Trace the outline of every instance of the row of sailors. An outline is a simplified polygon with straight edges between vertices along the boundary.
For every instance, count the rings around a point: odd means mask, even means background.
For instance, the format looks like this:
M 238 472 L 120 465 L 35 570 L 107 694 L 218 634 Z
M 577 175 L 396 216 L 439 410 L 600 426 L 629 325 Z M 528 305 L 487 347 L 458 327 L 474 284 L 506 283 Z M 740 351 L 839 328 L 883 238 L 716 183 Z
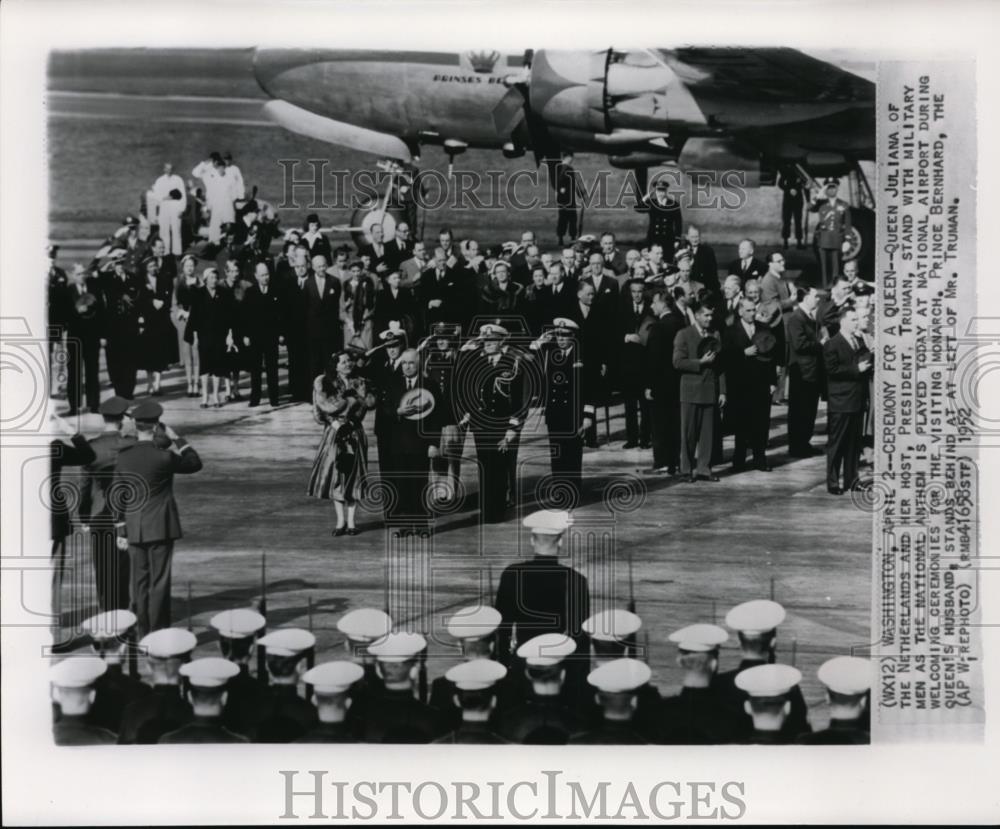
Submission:
M 104 612 L 84 622 L 98 656 L 73 656 L 52 667 L 50 678 L 55 709 L 54 737 L 58 745 L 279 742 L 486 743 L 562 744 L 867 743 L 872 662 L 852 656 L 839 656 L 824 662 L 817 673 L 829 696 L 831 724 L 825 731 L 810 732 L 797 668 L 773 662 L 776 631 L 786 612 L 776 602 L 755 599 L 729 611 L 725 624 L 738 631 L 743 656 L 738 669 L 718 674 L 720 648 L 730 634 L 714 624 L 691 624 L 671 634 L 684 675 L 681 693 L 664 698 L 652 683 L 649 665 L 631 655 L 642 620 L 625 610 L 602 611 L 583 625 L 594 649 L 594 665 L 578 690 L 568 678 L 579 664 L 576 641 L 564 634 L 548 633 L 533 637 L 516 648 L 522 671 L 494 659 L 493 634 L 503 621 L 496 609 L 483 605 L 461 609 L 449 621 L 447 631 L 462 644 L 463 660 L 433 682 L 429 703 L 418 698 L 413 679 L 418 662 L 426 656 L 427 640 L 419 633 L 391 632 L 393 621 L 383 611 L 367 608 L 351 611 L 337 622 L 352 658 L 312 666 L 301 675 L 308 696 L 299 695 L 300 665 L 314 654 L 315 636 L 304 629 L 278 629 L 257 638 L 267 621 L 248 608 L 223 611 L 210 620 L 220 638 L 222 655 L 189 660 L 198 640 L 190 631 L 168 627 L 145 636 L 138 645 L 148 658 L 152 688 L 122 670 L 128 633 L 136 618 L 124 610 Z M 269 686 L 252 676 L 247 667 L 256 644 L 265 649 Z

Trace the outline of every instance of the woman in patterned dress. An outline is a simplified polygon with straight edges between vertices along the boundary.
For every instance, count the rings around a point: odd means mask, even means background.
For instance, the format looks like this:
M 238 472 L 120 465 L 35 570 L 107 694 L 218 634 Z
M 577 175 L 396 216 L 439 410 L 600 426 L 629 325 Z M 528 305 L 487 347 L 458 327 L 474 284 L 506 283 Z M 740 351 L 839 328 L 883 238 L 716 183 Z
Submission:
M 360 532 L 355 525 L 356 502 L 364 496 L 367 482 L 368 445 L 363 423 L 366 411 L 375 405 L 374 395 L 370 394 L 362 377 L 356 376 L 354 358 L 349 351 L 339 351 L 332 356 L 324 374 L 316 378 L 313 385 L 313 411 L 315 420 L 325 427 L 309 479 L 308 496 L 334 500 L 337 522 L 333 535 L 356 535 Z

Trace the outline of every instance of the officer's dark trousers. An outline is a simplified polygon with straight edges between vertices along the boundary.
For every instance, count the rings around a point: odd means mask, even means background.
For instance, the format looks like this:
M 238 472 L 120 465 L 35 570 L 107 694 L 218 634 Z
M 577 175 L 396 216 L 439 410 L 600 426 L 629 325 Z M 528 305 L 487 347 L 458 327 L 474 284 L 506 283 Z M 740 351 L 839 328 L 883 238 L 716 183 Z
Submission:
M 66 342 L 68 361 L 67 395 L 70 409 L 81 409 L 85 391 L 87 409 L 96 410 L 100 403 L 99 364 L 100 341 L 97 337 L 78 338 L 70 335 Z
M 575 240 L 577 236 L 578 220 L 577 211 L 575 207 L 561 207 L 558 209 L 557 228 L 557 238 L 562 241 L 567 234 L 570 240 Z
M 707 476 L 711 474 L 711 459 L 713 450 L 715 426 L 715 405 L 681 402 L 680 408 L 681 431 L 683 443 L 681 448 L 680 469 L 682 474 L 693 474 Z
M 849 489 L 857 482 L 863 421 L 863 412 L 828 412 L 827 479 L 828 487 L 840 487 L 840 472 L 843 467 L 843 489 Z
M 90 536 L 91 550 L 98 604 L 101 611 L 120 609 L 128 609 L 130 605 L 130 564 L 128 551 L 117 550 L 116 534 L 113 528 L 91 530 Z
M 495 523 L 503 520 L 508 482 L 508 461 L 506 453 L 498 451 L 498 443 L 504 435 L 491 431 L 474 430 L 473 434 L 475 442 L 478 462 L 479 492 L 480 508 L 483 521 L 490 523 Z
M 680 404 L 676 394 L 676 389 L 667 389 L 657 388 L 653 390 L 651 431 L 653 454 L 653 468 L 666 467 L 676 469 L 680 461 L 681 428 L 680 423 Z
M 574 435 L 555 434 L 549 436 L 550 452 L 550 460 L 553 484 L 553 491 L 546 498 L 551 502 L 550 509 L 572 509 L 579 504 L 582 488 L 582 471 L 583 439 Z
M 731 405 L 733 410 L 726 412 L 732 415 L 734 430 L 734 443 L 733 464 L 734 468 L 742 467 L 745 463 L 747 449 L 751 450 L 754 462 L 758 466 L 763 466 L 766 462 L 766 448 L 769 430 L 771 401 L 770 390 L 766 384 L 741 391 L 741 397 L 735 400 L 727 399 L 727 411 Z
M 624 389 L 624 408 L 626 428 L 626 440 L 630 443 L 646 443 L 650 441 L 651 430 L 650 417 L 650 402 L 646 400 L 642 389 Z
M 136 380 L 137 368 L 137 343 L 124 336 L 116 336 L 107 340 L 106 353 L 109 377 L 116 395 L 129 400 L 133 399 Z
M 789 395 L 788 428 L 789 452 L 793 455 L 805 455 L 808 451 L 814 431 L 820 392 L 820 383 L 803 379 L 800 367 L 794 363 L 789 366 Z
M 426 491 L 428 486 L 430 463 L 425 450 L 421 452 L 392 452 L 386 462 L 390 466 L 389 479 L 393 489 L 390 498 L 395 500 L 388 512 L 387 518 L 395 522 L 427 522 L 427 509 L 425 503 Z
M 277 342 L 258 343 L 252 342 L 249 354 L 249 365 L 251 380 L 250 404 L 256 404 L 260 402 L 262 391 L 261 373 L 263 369 L 266 376 L 269 401 L 272 406 L 279 404 L 278 355 Z
M 152 631 L 171 626 L 171 577 L 173 546 L 172 539 L 153 542 L 129 545 L 133 611 L 137 618 L 137 634 L 139 638 Z
M 840 272 L 840 251 L 835 248 L 818 248 L 821 273 L 821 287 L 829 287 Z
M 803 203 L 801 199 L 793 199 L 785 197 L 782 202 L 782 239 L 787 241 L 790 236 L 791 225 L 794 220 L 795 239 L 800 243 L 803 241 L 802 223 Z

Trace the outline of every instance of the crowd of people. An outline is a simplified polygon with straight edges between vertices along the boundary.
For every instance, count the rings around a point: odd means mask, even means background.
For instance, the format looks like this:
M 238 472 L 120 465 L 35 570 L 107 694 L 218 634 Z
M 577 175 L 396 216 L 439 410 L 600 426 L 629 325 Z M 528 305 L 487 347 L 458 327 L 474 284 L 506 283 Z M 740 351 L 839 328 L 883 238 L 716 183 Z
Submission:
M 813 729 L 801 688 L 802 672 L 778 659 L 777 638 L 786 610 L 770 599 L 750 600 L 728 610 L 724 627 L 706 623 L 689 624 L 669 635 L 682 676 L 679 690 L 668 694 L 654 684 L 639 635 L 643 619 L 627 610 L 612 607 L 592 614 L 587 578 L 556 559 L 572 521 L 567 512 L 539 511 L 525 518 L 534 553 L 531 559 L 510 565 L 502 575 L 493 605 L 480 603 L 459 609 L 447 621 L 446 630 L 454 655 L 429 658 L 425 635 L 396 629 L 387 612 L 373 608 L 354 609 L 336 621 L 344 651 L 319 661 L 314 632 L 299 628 L 267 629 L 268 618 L 250 608 L 223 610 L 210 619 L 219 654 L 194 656 L 199 640 L 192 630 L 165 626 L 136 639 L 137 617 L 128 610 L 105 611 L 83 623 L 94 656 L 77 655 L 51 668 L 55 742 L 60 745 L 216 743 L 262 743 L 641 744 L 862 744 L 870 741 L 868 705 L 874 664 L 857 656 L 837 656 L 822 662 L 817 675 L 827 692 L 830 718 L 827 728 Z M 732 630 L 738 638 L 739 662 L 721 671 L 721 650 Z M 146 669 L 140 676 L 137 654 L 142 653 Z M 427 663 L 438 676 L 429 681 Z

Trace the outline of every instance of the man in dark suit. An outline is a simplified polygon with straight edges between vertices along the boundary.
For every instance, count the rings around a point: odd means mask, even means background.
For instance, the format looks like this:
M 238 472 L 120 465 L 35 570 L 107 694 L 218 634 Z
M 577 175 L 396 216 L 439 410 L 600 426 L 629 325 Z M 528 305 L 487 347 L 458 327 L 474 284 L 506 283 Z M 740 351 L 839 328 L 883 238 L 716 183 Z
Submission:
M 84 388 L 87 408 L 93 413 L 97 412 L 100 401 L 99 359 L 103 322 L 103 310 L 96 278 L 87 276 L 83 265 L 77 264 L 73 268 L 63 294 L 68 366 L 67 392 L 71 416 L 82 407 Z
M 691 254 L 692 260 L 690 279 L 703 285 L 715 294 L 719 294 L 720 288 L 716 256 L 712 248 L 701 240 L 699 229 L 693 225 L 688 228 L 686 239 L 686 245 Z
M 554 171 L 554 177 L 556 200 L 558 209 L 557 224 L 557 238 L 560 246 L 564 244 L 564 237 L 568 234 L 570 240 L 577 238 L 578 228 L 577 195 L 578 187 L 575 170 L 572 166 L 573 156 L 567 153 L 559 160 L 554 162 L 550 168 Z
M 545 289 L 543 303 L 544 309 L 544 324 L 550 324 L 556 317 L 569 317 L 577 301 L 576 281 L 567 279 L 567 272 L 563 261 L 551 263 L 548 270 L 548 283 Z
M 271 284 L 270 268 L 265 261 L 256 263 L 254 273 L 256 284 L 246 291 L 243 304 L 246 325 L 244 343 L 249 349 L 249 365 L 251 381 L 250 408 L 260 404 L 262 390 L 261 375 L 262 366 L 266 375 L 269 401 L 272 406 L 278 406 L 280 396 L 278 373 L 278 348 L 284 329 L 284 322 L 282 318 L 283 304 L 280 296 Z
M 737 258 L 730 262 L 728 268 L 728 274 L 740 276 L 741 283 L 745 283 L 748 279 L 761 279 L 767 271 L 767 265 L 755 255 L 755 243 L 749 239 L 744 239 L 739 242 Z
M 827 487 L 831 494 L 840 494 L 852 488 L 857 482 L 864 412 L 867 402 L 869 375 L 873 365 L 872 356 L 857 331 L 858 324 L 857 311 L 850 309 L 843 312 L 840 321 L 840 332 L 823 345 L 823 356 L 827 382 L 828 400 Z M 843 488 L 839 477 L 843 467 Z
M 594 305 L 609 318 L 613 318 L 617 314 L 619 301 L 620 287 L 613 271 L 605 266 L 603 254 L 595 252 L 590 255 L 587 268 L 580 282 L 589 284 L 593 287 L 595 292 Z
M 627 282 L 627 292 L 623 290 L 618 315 L 619 349 L 618 380 L 624 401 L 626 429 L 626 442 L 623 448 L 628 449 L 639 447 L 648 448 L 651 434 L 650 401 L 646 399 L 646 362 L 645 353 L 648 334 L 653 321 L 652 310 L 645 298 L 645 284 L 641 277 Z
M 755 321 L 756 306 L 750 299 L 743 298 L 740 304 L 738 320 L 724 331 L 722 343 L 727 395 L 726 415 L 734 426 L 735 437 L 732 467 L 734 472 L 742 471 L 745 467 L 747 448 L 752 451 L 755 469 L 770 472 L 766 457 L 766 449 L 770 420 L 771 390 L 775 380 L 774 361 L 762 353 L 755 339 L 757 332 Z
M 371 226 L 369 232 L 371 243 L 360 247 L 359 256 L 369 258 L 372 271 L 380 276 L 384 276 L 390 269 L 387 247 L 384 240 L 384 228 L 379 222 Z
M 777 340 L 776 348 L 778 369 L 777 386 L 773 399 L 776 404 L 785 403 L 786 359 L 785 355 L 787 347 L 786 332 L 786 323 L 796 304 L 796 294 L 795 287 L 791 281 L 785 278 L 786 262 L 784 255 L 779 252 L 773 252 L 768 259 L 768 271 L 760 282 L 760 303 Z
M 120 537 L 119 544 L 127 543 L 131 562 L 131 592 L 134 611 L 138 619 L 137 628 L 140 636 L 170 625 L 171 568 L 174 542 L 183 536 L 173 492 L 173 475 L 197 473 L 203 466 L 195 449 L 166 425 L 162 431 L 173 442 L 168 450 L 153 444 L 163 407 L 151 401 L 139 404 L 133 411 L 137 433 L 137 443 L 121 449 L 116 460 L 113 486 L 118 492 L 113 498 L 119 522 L 124 522 L 127 540 Z
M 403 520 L 418 526 L 421 533 L 426 531 L 427 509 L 424 498 L 428 483 L 430 461 L 438 456 L 441 430 L 439 425 L 444 405 L 440 390 L 436 385 L 419 374 L 420 361 L 416 351 L 408 348 L 400 357 L 401 374 L 391 377 L 386 403 L 392 424 L 389 434 L 389 470 L 395 493 L 396 502 L 389 516 L 390 520 Z M 414 531 L 408 527 L 401 527 L 395 530 L 397 536 L 406 536 Z
M 601 254 L 603 258 L 605 268 L 610 270 L 617 278 L 627 273 L 629 269 L 626 261 L 625 254 L 617 248 L 616 243 L 615 234 L 606 231 L 600 238 Z
M 341 347 L 342 339 L 340 316 L 340 283 L 334 276 L 327 274 L 327 263 L 325 257 L 318 255 L 312 258 L 312 272 L 305 284 L 305 334 L 308 357 L 309 372 L 308 379 L 309 383 L 324 372 L 327 362 L 334 351 Z
M 817 311 L 819 296 L 817 288 L 799 289 L 800 298 L 797 309 L 789 316 L 787 327 L 789 366 L 789 399 L 788 424 L 789 454 L 793 457 L 809 457 L 821 452 L 810 445 L 814 430 L 819 398 L 823 387 L 823 344 L 826 340 L 821 340 Z
M 468 325 L 474 315 L 478 298 L 475 275 L 465 267 L 465 261 L 455 247 L 447 250 L 443 247 L 437 247 L 431 266 L 422 274 L 419 289 L 421 311 L 425 315 L 423 328 L 429 328 L 436 322 L 462 325 L 462 332 L 467 332 Z
M 578 325 L 578 339 L 584 374 L 583 382 L 593 405 L 606 405 L 609 393 L 609 372 L 612 362 L 615 315 L 606 305 L 598 306 L 596 300 L 596 291 L 592 283 L 584 281 L 579 283 L 577 291 L 577 302 L 567 317 Z M 592 448 L 597 446 L 596 417 L 585 434 L 585 444 Z
M 680 414 L 682 441 L 680 472 L 692 482 L 699 480 L 716 482 L 720 479 L 711 470 L 716 410 L 726 405 L 726 383 L 720 354 L 721 346 L 716 336 L 709 331 L 716 307 L 709 301 L 702 303 L 696 301 L 690 306 L 695 318 L 694 324 L 678 332 L 674 341 L 673 365 L 680 374 Z
M 783 248 L 788 250 L 793 221 L 797 249 L 803 249 L 803 216 L 804 194 L 805 185 L 799 172 L 791 164 L 779 170 L 777 185 L 782 192 L 782 230 Z
M 124 259 L 115 260 L 112 273 L 106 276 L 102 287 L 105 316 L 106 355 L 109 378 L 116 395 L 128 399 L 133 399 L 137 372 L 137 344 L 139 332 L 139 283 L 126 269 Z
M 387 272 L 400 269 L 401 264 L 411 257 L 414 244 L 410 237 L 410 227 L 405 221 L 401 221 L 395 228 L 395 236 L 385 244 L 384 259 L 387 266 Z
M 292 276 L 286 285 L 282 286 L 283 314 L 287 333 L 286 344 L 288 363 L 288 377 L 292 402 L 311 402 L 312 383 L 317 375 L 309 376 L 310 364 L 305 328 L 307 285 L 311 279 L 307 262 L 302 254 L 295 253 Z
M 839 319 L 843 311 L 849 307 L 855 307 L 854 298 L 849 279 L 842 275 L 835 279 L 827 297 L 820 300 L 817 312 L 817 317 L 821 328 L 826 328 L 826 337 L 831 338 L 839 332 Z
M 680 462 L 680 413 L 679 376 L 673 364 L 674 341 L 677 334 L 687 323 L 671 312 L 672 305 L 665 290 L 658 290 L 652 294 L 651 311 L 656 320 L 649 329 L 645 357 L 646 397 L 651 403 L 651 430 L 653 457 L 651 472 L 658 473 L 675 474 Z

